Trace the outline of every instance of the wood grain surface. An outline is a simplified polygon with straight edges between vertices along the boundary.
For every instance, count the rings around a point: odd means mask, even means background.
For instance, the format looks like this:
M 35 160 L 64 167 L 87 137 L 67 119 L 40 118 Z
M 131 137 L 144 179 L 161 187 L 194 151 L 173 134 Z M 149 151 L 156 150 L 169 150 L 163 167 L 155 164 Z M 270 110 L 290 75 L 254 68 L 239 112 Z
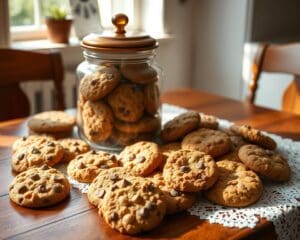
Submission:
M 254 229 L 246 228 L 242 229 L 234 228 L 228 228 L 218 224 L 210 224 L 209 222 L 190 215 L 186 212 L 166 217 L 163 222 L 159 227 L 148 233 L 134 237 L 123 235 L 113 230 L 98 216 L 97 211 L 93 206 L 89 204 L 85 194 L 81 194 L 78 190 L 72 188 L 70 197 L 65 201 L 55 206 L 37 210 L 33 210 L 20 207 L 10 201 L 8 195 L 8 186 L 14 175 L 11 170 L 11 145 L 16 138 L 27 134 L 26 119 L 18 119 L 0 123 L 0 239 L 122 239 L 197 239 L 202 240 L 255 239 L 276 239 L 276 235 L 272 223 L 262 219 Z M 248 123 L 255 127 L 275 133 L 285 137 L 289 137 L 296 140 L 300 140 L 300 117 L 292 114 L 280 112 L 258 107 L 242 102 L 232 100 L 202 92 L 185 89 L 168 92 L 162 95 L 162 102 L 169 103 L 211 114 L 239 123 Z

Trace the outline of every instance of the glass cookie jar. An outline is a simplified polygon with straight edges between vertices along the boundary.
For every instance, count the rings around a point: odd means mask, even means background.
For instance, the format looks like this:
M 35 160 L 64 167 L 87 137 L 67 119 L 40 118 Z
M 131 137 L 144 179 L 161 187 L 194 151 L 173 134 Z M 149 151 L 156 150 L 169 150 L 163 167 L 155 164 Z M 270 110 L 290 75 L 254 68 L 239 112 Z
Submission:
M 117 151 L 123 147 L 142 140 L 150 140 L 155 141 L 161 128 L 161 120 L 159 94 L 159 83 L 162 73 L 161 68 L 154 62 L 155 54 L 155 49 L 159 46 L 156 40 L 146 35 L 139 35 L 132 33 L 126 33 L 125 27 L 128 22 L 127 16 L 123 14 L 117 14 L 111 19 L 115 27 L 115 32 L 99 34 L 90 34 L 83 39 L 81 43 L 85 60 L 77 67 L 77 91 L 78 95 L 77 110 L 77 121 L 79 136 L 95 148 L 104 150 Z

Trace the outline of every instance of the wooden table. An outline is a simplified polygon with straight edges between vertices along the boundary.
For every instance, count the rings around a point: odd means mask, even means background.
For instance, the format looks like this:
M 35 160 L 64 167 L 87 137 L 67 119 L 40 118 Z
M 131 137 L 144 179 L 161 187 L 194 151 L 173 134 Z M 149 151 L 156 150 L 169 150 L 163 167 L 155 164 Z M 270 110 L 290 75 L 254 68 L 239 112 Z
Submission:
M 21 136 L 26 135 L 27 131 L 26 124 L 26 119 L 19 119 L 0 123 L 0 239 L 89 239 L 150 239 L 167 238 L 216 240 L 221 239 L 276 239 L 273 224 L 262 219 L 255 229 L 246 228 L 242 229 L 234 228 L 227 228 L 217 224 L 211 224 L 194 216 L 183 213 L 166 217 L 161 226 L 150 232 L 141 236 L 133 238 L 128 236 L 122 235 L 109 228 L 97 214 L 97 210 L 93 206 L 89 204 L 85 194 L 81 194 L 78 190 L 72 189 L 70 198 L 62 203 L 52 207 L 39 210 L 33 210 L 20 207 L 10 201 L 8 195 L 8 187 L 13 177 L 10 164 L 11 158 L 11 145 L 17 136 Z M 163 102 L 169 103 L 215 115 L 239 123 L 248 123 L 255 127 L 263 129 L 280 135 L 285 137 L 289 137 L 296 140 L 300 140 L 300 116 L 290 114 L 253 106 L 245 103 L 201 92 L 184 89 L 165 93 L 162 97 Z

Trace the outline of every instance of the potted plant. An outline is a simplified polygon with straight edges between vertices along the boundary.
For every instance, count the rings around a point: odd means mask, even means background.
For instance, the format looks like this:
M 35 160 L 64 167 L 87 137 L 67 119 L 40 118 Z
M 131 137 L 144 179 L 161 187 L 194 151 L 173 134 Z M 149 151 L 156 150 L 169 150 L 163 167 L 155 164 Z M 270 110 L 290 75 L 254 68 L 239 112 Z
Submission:
M 59 43 L 68 43 L 69 41 L 70 32 L 72 21 L 72 20 L 67 18 L 67 14 L 68 15 L 66 10 L 62 8 L 57 6 L 52 6 L 48 11 L 47 17 L 46 17 L 45 21 L 48 31 L 48 37 L 52 42 Z

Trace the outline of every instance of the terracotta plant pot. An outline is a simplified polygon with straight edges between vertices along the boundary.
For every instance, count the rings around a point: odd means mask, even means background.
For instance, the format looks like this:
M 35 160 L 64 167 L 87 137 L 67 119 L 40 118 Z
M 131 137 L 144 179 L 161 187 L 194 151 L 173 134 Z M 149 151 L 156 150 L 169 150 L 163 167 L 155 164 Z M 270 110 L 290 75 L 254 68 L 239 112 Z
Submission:
M 72 20 L 70 19 L 64 19 L 58 20 L 51 18 L 46 18 L 45 21 L 46 24 L 48 29 L 48 37 L 52 42 L 59 43 L 68 43 L 69 41 L 70 32 L 71 28 Z

